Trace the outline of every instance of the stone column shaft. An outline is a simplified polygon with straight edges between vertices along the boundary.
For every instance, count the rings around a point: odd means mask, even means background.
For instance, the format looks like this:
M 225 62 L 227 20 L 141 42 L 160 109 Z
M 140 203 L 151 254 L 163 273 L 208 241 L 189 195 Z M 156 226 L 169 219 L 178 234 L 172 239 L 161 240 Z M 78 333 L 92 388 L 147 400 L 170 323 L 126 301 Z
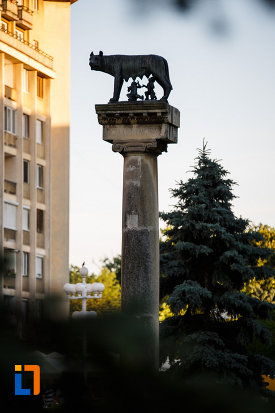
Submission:
M 146 153 L 128 153 L 124 157 L 123 197 L 122 216 L 122 310 L 124 314 L 138 316 L 138 329 L 144 327 L 144 334 L 141 338 L 143 342 L 142 360 L 135 354 L 130 354 L 124 362 L 134 364 L 139 360 L 140 367 L 156 370 L 158 366 L 158 347 L 159 325 L 158 319 L 159 307 L 159 234 L 158 199 L 157 155 Z
M 159 251 L 158 247 L 159 235 L 158 202 L 157 159 L 156 154 L 140 153 L 127 154 L 124 159 L 122 222 L 122 289 L 123 293 L 122 300 L 122 310 L 128 312 L 132 305 L 138 307 L 140 312 L 156 316 L 158 311 L 159 287 L 158 289 L 159 267 Z

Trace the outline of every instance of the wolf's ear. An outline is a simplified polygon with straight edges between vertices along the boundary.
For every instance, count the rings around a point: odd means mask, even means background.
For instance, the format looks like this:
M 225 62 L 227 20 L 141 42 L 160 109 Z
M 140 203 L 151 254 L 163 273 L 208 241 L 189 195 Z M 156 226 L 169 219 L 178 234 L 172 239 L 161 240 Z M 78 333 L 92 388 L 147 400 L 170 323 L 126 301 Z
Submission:
M 99 56 L 103 56 L 103 52 L 101 51 L 99 51 Z
M 93 50 L 90 55 L 93 56 L 94 55 Z

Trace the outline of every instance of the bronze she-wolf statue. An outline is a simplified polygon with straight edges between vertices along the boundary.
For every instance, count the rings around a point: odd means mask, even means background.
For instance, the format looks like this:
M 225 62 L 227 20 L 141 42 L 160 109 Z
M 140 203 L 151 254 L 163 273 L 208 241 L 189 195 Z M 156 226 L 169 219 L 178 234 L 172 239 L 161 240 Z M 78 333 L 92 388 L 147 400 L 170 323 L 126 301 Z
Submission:
M 92 70 L 101 71 L 114 76 L 114 92 L 113 96 L 110 100 L 110 102 L 118 102 L 121 90 L 124 80 L 128 81 L 131 77 L 134 81 L 137 77 L 141 78 L 145 75 L 148 79 L 151 74 L 164 90 L 164 94 L 161 100 L 166 102 L 172 89 L 172 87 L 169 76 L 168 62 L 163 57 L 156 55 L 113 55 L 105 56 L 101 50 L 97 56 L 92 52 L 90 56 L 89 64 Z

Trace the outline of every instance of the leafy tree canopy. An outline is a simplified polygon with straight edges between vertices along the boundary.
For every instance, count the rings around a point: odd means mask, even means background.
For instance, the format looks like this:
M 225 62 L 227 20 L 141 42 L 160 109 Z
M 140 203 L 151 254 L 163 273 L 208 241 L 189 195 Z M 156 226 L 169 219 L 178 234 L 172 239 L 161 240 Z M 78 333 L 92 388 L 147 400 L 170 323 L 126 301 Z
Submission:
M 167 228 L 164 232 L 165 241 L 161 243 L 161 296 L 169 295 L 168 303 L 174 315 L 166 319 L 161 325 L 164 346 L 162 356 L 163 362 L 168 356 L 171 367 L 170 372 L 177 371 L 188 377 L 205 372 L 209 372 L 228 382 L 247 388 L 264 389 L 263 374 L 274 376 L 274 362 L 259 354 L 251 354 L 246 347 L 256 336 L 267 345 L 271 343 L 271 335 L 266 327 L 258 322 L 258 318 L 268 319 L 270 311 L 274 308 L 272 304 L 247 295 L 240 291 L 250 279 L 263 280 L 273 277 L 274 271 L 267 262 L 272 251 L 256 244 L 264 239 L 259 231 L 248 231 L 250 221 L 234 215 L 232 208 L 233 193 L 232 188 L 235 183 L 228 176 L 229 172 L 224 169 L 219 161 L 210 158 L 210 153 L 204 144 L 193 169 L 193 177 L 186 182 L 180 181 L 175 189 L 171 190 L 173 197 L 178 200 L 172 212 L 161 213 L 161 218 L 165 221 Z M 262 259 L 262 265 L 258 266 L 258 261 Z M 174 345 L 165 346 L 168 341 Z
M 115 272 L 117 280 L 121 285 L 121 254 L 120 256 L 119 254 L 110 259 L 106 257 L 102 262 L 103 262 L 103 266 L 110 270 L 111 272 Z
M 266 278 L 260 280 L 253 277 L 248 283 L 246 283 L 243 291 L 249 295 L 256 298 L 270 302 L 275 304 L 275 280 L 273 276 L 272 277 Z M 275 270 L 275 229 L 267 225 L 260 224 L 260 225 L 252 227 L 249 231 L 257 231 L 263 236 L 262 240 L 257 242 L 256 245 L 265 248 L 269 248 L 273 250 L 273 252 L 268 258 L 263 261 L 260 258 L 258 264 L 260 266 L 267 264 Z

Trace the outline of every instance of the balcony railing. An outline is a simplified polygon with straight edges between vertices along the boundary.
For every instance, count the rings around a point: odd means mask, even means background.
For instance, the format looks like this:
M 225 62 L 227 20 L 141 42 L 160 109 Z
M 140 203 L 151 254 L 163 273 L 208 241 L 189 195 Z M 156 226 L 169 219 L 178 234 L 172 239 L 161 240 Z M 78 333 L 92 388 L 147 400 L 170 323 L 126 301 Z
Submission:
M 37 202 L 41 203 L 45 203 L 45 193 L 44 189 L 37 188 Z
M 15 289 L 16 274 L 11 274 L 13 275 L 4 275 L 3 283 L 3 287 L 9 289 Z
M 45 148 L 43 144 L 37 144 L 37 157 L 40 158 L 44 159 L 45 157 Z
M 28 231 L 23 230 L 23 244 L 26 245 L 30 245 L 30 232 Z
M 4 27 L 0 26 L 0 33 L 3 32 L 8 35 L 6 39 L 2 38 L 0 39 L 3 41 L 13 47 L 20 50 L 20 47 L 17 47 L 20 45 L 23 52 L 31 57 L 32 57 L 37 60 L 38 60 L 38 56 L 41 56 L 40 61 L 43 56 L 46 59 L 41 63 L 51 68 L 53 68 L 53 62 L 54 58 L 45 52 L 40 49 L 35 45 L 23 39 L 18 37 L 17 34 L 13 33 L 9 31 Z M 28 47 L 23 50 L 22 47 L 24 47 L 24 45 Z M 12 43 L 15 41 L 16 39 L 16 43 Z M 39 53 L 36 56 L 35 53 Z
M 43 248 L 45 247 L 44 238 L 44 234 L 42 233 L 37 233 L 37 247 L 39 248 Z
M 5 85 L 5 97 L 12 100 L 16 101 L 16 97 L 17 97 L 16 93 L 16 89 L 14 88 L 8 87 L 10 86 Z
M 28 199 L 30 199 L 30 185 L 24 182 L 23 185 L 23 198 Z
M 13 20 L 18 20 L 18 16 L 17 1 L 15 0 L 2 0 L 2 15 L 3 17 L 8 19 L 8 20 L 12 19 Z
M 16 146 L 16 142 L 17 138 L 16 136 L 5 131 L 4 134 L 4 144 L 8 146 L 13 147 L 15 148 Z
M 29 278 L 28 276 L 24 276 L 23 278 L 22 276 L 22 290 L 25 291 L 29 291 Z
M 44 280 L 42 279 L 36 279 L 36 292 L 39 293 L 44 293 Z
M 24 29 L 31 29 L 33 24 L 33 11 L 28 8 L 24 6 L 20 6 L 19 4 L 18 9 L 18 15 L 19 19 L 17 23 L 18 26 Z
M 29 139 L 25 138 L 24 140 L 23 138 L 23 152 L 28 153 L 30 153 L 30 143 Z
M 8 228 L 4 228 L 4 237 L 5 241 L 16 241 L 16 235 L 17 231 L 15 230 L 10 229 Z
M 5 179 L 4 182 L 4 192 L 9 194 L 16 195 L 16 183 Z

